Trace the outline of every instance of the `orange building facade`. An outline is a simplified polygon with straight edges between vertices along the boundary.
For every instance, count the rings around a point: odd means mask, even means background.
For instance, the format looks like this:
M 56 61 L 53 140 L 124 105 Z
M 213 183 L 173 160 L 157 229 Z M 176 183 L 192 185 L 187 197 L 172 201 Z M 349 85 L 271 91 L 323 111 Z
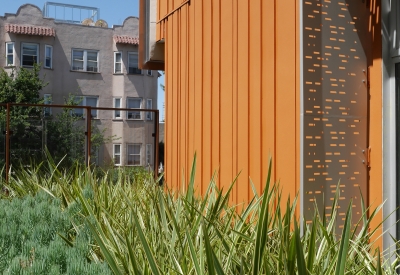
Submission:
M 276 0 L 141 0 L 140 62 L 144 68 L 165 70 L 166 127 L 165 132 L 165 179 L 168 186 L 177 189 L 182 189 L 188 180 L 193 157 L 197 154 L 196 179 L 197 191 L 203 194 L 216 171 L 216 184 L 225 190 L 240 173 L 230 201 L 238 204 L 248 202 L 253 196 L 250 179 L 259 193 L 263 189 L 270 157 L 272 161 L 273 180 L 281 183 L 284 198 L 299 195 L 298 215 L 308 219 L 310 205 L 316 200 L 320 207 L 328 208 L 339 181 L 343 212 L 351 198 L 356 209 L 360 204 L 360 191 L 372 207 L 389 200 L 375 223 L 381 222 L 384 216 L 396 208 L 396 170 L 396 105 L 396 91 L 394 52 L 386 49 L 392 45 L 393 13 L 397 8 L 385 0 L 303 0 L 280 1 Z M 383 237 L 384 246 L 391 244 L 389 238 Z M 384 224 L 388 227 L 397 217 L 393 217 Z M 392 95 L 385 98 L 385 90 L 390 90 Z M 387 104 L 392 113 L 385 113 Z M 396 236 L 396 226 L 390 232 Z M 326 205 L 321 201 L 325 196 Z

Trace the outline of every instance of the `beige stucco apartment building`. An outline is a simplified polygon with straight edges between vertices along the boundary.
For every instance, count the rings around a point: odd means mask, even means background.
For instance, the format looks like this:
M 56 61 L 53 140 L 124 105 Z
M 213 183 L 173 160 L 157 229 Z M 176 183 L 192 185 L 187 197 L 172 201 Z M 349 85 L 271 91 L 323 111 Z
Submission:
M 32 67 L 34 62 L 41 64 L 41 72 L 48 84 L 41 93 L 47 103 L 58 104 L 64 104 L 65 100 L 71 93 L 81 99 L 80 104 L 95 107 L 105 107 L 155 109 L 157 105 L 157 71 L 145 70 L 138 69 L 138 27 L 139 19 L 135 17 L 128 17 L 121 26 L 108 27 L 103 24 L 89 25 L 60 22 L 52 18 L 45 18 L 41 10 L 36 5 L 26 4 L 19 8 L 16 14 L 6 14 L 0 17 L 0 54 L 0 65 L 10 72 L 13 67 Z M 100 129 L 106 129 L 105 135 L 117 137 L 113 141 L 100 147 L 97 153 L 97 161 L 99 165 L 106 165 L 114 161 L 114 165 L 130 165 L 153 166 L 154 139 L 152 135 L 154 131 L 154 114 L 146 112 L 112 111 L 92 110 L 93 123 Z M 79 109 L 75 112 L 84 116 L 84 111 Z M 53 107 L 53 114 L 58 111 Z

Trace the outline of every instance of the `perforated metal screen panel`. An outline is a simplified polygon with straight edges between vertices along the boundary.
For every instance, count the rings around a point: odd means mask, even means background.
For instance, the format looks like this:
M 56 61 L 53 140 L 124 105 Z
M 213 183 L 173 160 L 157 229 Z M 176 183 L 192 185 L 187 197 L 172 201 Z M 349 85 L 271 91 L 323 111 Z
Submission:
M 316 202 L 320 213 L 330 213 L 337 186 L 340 183 L 340 192 L 338 220 L 338 228 L 342 227 L 344 222 L 346 209 L 352 199 L 353 221 L 358 221 L 361 215 L 361 209 L 360 190 L 365 199 L 367 191 L 367 166 L 366 162 L 367 146 L 367 60 L 365 52 L 365 44 L 360 34 L 367 32 L 368 24 L 367 18 L 368 10 L 362 0 L 342 1 L 313 0 L 303 2 L 303 145 L 303 216 L 310 224 L 314 213 L 314 203 Z

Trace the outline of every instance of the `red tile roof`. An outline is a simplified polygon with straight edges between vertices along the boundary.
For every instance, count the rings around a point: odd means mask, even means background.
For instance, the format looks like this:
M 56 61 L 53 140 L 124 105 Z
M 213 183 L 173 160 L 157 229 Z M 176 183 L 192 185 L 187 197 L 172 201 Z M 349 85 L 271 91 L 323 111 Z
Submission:
M 34 35 L 45 36 L 55 36 L 55 29 L 48 27 L 37 26 L 29 25 L 9 24 L 6 24 L 5 27 L 6 32 L 20 34 Z
M 138 45 L 139 43 L 139 39 L 138 37 L 126 36 L 118 35 L 113 36 L 115 43 L 126 44 Z

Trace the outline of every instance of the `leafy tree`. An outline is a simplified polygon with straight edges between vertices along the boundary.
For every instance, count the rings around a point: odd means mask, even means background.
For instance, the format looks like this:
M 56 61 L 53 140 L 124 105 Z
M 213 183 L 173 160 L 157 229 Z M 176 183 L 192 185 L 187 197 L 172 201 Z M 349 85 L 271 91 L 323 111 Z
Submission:
M 34 64 L 33 69 L 27 69 L 22 67 L 17 69 L 12 69 L 11 73 L 6 72 L 3 68 L 0 72 L 0 104 L 13 103 L 24 103 L 39 104 L 44 102 L 40 95 L 40 91 L 48 84 L 44 79 L 39 77 L 40 68 L 40 64 Z M 34 121 L 39 121 L 42 114 L 41 108 L 31 107 L 21 107 L 13 106 L 10 112 L 10 130 L 12 134 L 11 139 L 11 155 L 20 159 L 25 159 L 34 152 L 38 152 L 42 143 L 41 140 L 41 132 L 38 126 Z M 6 120 L 6 108 L 2 107 L 0 112 L 1 130 L 0 134 L 4 133 Z M 5 137 L 1 136 L 2 147 L 0 152 L 5 152 L 4 147 Z
M 43 108 L 37 107 L 25 107 L 13 106 L 10 112 L 11 152 L 11 161 L 13 165 L 17 165 L 21 164 L 26 165 L 36 160 L 41 161 L 43 158 L 44 148 L 47 147 L 51 155 L 58 161 L 64 158 L 63 164 L 67 166 L 76 161 L 80 162 L 84 162 L 85 140 L 85 127 L 84 122 L 81 117 L 73 115 L 72 108 L 64 108 L 54 116 L 44 117 L 44 112 Z M 21 68 L 13 69 L 10 74 L 2 68 L 0 74 L 0 104 L 13 103 L 20 103 L 41 104 L 45 101 L 40 96 L 40 91 L 49 84 L 39 75 L 40 71 L 40 64 L 34 64 L 32 69 Z M 5 160 L 5 139 L 6 119 L 6 107 L 0 107 L 0 166 Z M 102 144 L 114 139 L 115 137 L 104 138 L 105 129 L 101 131 L 94 125 L 91 130 L 92 132 L 92 154 Z M 77 97 L 70 95 L 65 101 L 65 105 L 75 105 L 79 104 Z
M 74 115 L 73 108 L 66 107 L 61 110 L 53 119 L 46 121 L 46 144 L 49 151 L 52 155 L 56 162 L 58 162 L 64 158 L 63 165 L 69 166 L 76 161 L 84 163 L 85 159 L 85 121 L 79 116 Z M 106 129 L 100 130 L 92 120 L 91 135 L 91 155 L 94 156 L 96 151 L 101 145 L 119 139 L 115 136 L 106 137 L 105 134 Z M 71 94 L 64 101 L 65 106 L 75 106 L 80 103 L 77 97 Z

